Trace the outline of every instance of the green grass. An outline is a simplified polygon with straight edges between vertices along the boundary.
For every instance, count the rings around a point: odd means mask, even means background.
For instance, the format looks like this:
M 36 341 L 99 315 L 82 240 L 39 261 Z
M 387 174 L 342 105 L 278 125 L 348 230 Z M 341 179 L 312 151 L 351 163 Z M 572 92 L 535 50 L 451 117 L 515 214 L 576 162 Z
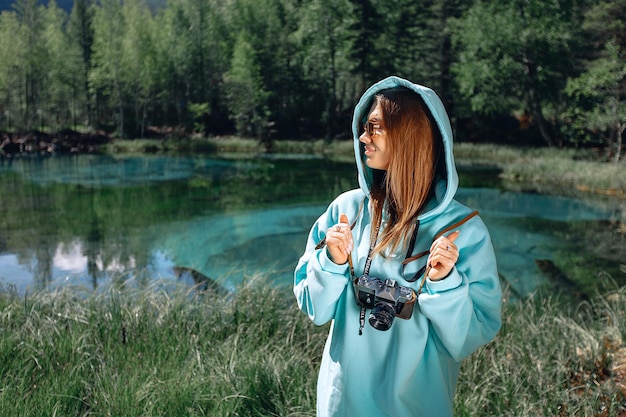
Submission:
M 157 286 L 141 289 L 111 287 L 97 293 L 81 293 L 74 289 L 20 296 L 7 289 L 0 292 L 0 412 L 4 416 L 110 416 L 314 416 L 316 378 L 328 326 L 316 327 L 297 309 L 290 290 L 264 287 L 258 279 L 240 288 L 230 299 L 194 293 L 182 288 L 166 291 Z M 553 299 L 532 299 L 505 307 L 502 330 L 495 341 L 479 350 L 464 362 L 455 404 L 456 416 L 617 416 L 626 411 L 623 393 L 626 387 L 626 356 L 623 341 L 626 331 L 626 290 L 621 290 L 569 310 Z
M 555 299 L 531 299 L 505 307 L 501 331 L 494 342 L 480 349 L 464 362 L 456 398 L 456 416 L 623 416 L 626 412 L 626 351 L 623 341 L 626 331 L 626 293 L 624 289 L 568 309 Z
M 203 416 L 304 415 L 315 407 L 311 389 L 316 373 L 316 364 L 313 358 L 322 350 L 323 332 L 312 328 L 303 316 L 295 313 L 292 301 L 276 290 L 258 288 L 242 288 L 232 300 L 196 295 L 182 290 L 166 292 L 155 287 L 146 290 L 110 289 L 104 293 L 76 295 L 76 289 L 19 297 L 5 291 L 0 298 L 0 361 L 2 380 L 0 395 L 1 415 L 73 415 L 129 416 L 192 415 Z
M 543 148 L 524 148 L 500 145 L 461 143 L 455 145 L 454 151 L 457 163 L 462 167 L 479 165 L 499 168 L 501 172 L 500 176 L 504 179 L 515 182 L 558 185 L 579 191 L 626 197 L 626 165 L 622 163 L 617 164 L 605 162 L 590 150 Z

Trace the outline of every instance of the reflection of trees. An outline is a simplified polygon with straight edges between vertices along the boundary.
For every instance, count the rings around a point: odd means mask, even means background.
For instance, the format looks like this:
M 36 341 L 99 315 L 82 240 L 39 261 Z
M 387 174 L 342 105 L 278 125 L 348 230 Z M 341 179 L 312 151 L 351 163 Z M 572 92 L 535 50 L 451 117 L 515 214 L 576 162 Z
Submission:
M 51 272 L 53 261 L 53 257 L 52 252 L 55 250 L 47 244 L 44 244 L 35 248 L 34 251 L 35 262 L 33 274 L 34 286 L 37 289 L 42 289 L 46 287 L 51 278 Z
M 85 242 L 84 254 L 87 258 L 87 274 L 91 279 L 94 290 L 98 284 L 98 279 L 103 275 L 97 265 L 97 258 L 101 248 L 101 237 L 102 235 L 100 227 L 100 223 L 94 215 L 91 221 L 91 227 L 87 235 Z
M 49 285 L 55 254 L 59 248 L 79 247 L 80 254 L 86 258 L 84 276 L 95 289 L 103 279 L 114 277 L 118 280 L 126 280 L 129 275 L 122 272 L 130 270 L 144 272 L 153 261 L 151 252 L 153 246 L 147 231 L 154 226 L 165 222 L 182 221 L 226 210 L 255 208 L 279 204 L 330 200 L 338 187 L 344 189 L 351 188 L 355 181 L 353 165 L 338 166 L 319 161 L 286 161 L 258 162 L 255 170 L 247 165 L 238 173 L 230 166 L 206 167 L 194 177 L 184 181 L 164 181 L 137 185 L 103 184 L 93 166 L 93 156 L 79 156 L 13 161 L 21 166 L 24 173 L 0 171 L 0 243 L 4 251 L 16 254 L 19 263 L 28 267 L 35 277 L 38 288 Z M 66 175 L 80 177 L 82 185 L 51 181 L 29 182 L 22 179 L 31 177 L 31 172 L 39 172 L 41 176 Z M 159 172 L 167 172 L 168 166 L 159 167 Z M 314 185 L 310 180 L 313 176 L 319 181 Z M 85 177 L 85 172 L 91 172 L 92 177 Z M 0 160 L 0 164 L 8 164 L 7 160 Z M 319 188 L 319 183 L 330 184 Z M 139 159 L 139 163 L 148 163 L 143 159 Z

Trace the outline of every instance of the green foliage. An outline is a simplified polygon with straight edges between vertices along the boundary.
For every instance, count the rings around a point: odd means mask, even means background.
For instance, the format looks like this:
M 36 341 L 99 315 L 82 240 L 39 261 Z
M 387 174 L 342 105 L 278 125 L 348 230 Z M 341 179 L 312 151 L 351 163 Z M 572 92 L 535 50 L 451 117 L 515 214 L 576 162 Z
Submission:
M 315 133 L 317 137 L 330 137 L 343 128 L 339 125 L 346 122 L 342 118 L 343 109 L 350 109 L 353 105 L 353 98 L 358 90 L 356 81 L 353 76 L 354 63 L 345 52 L 351 49 L 352 42 L 349 27 L 354 21 L 351 3 L 347 0 L 312 0 L 301 10 L 299 18 L 300 23 L 293 35 L 294 42 L 298 48 L 297 55 L 302 67 L 302 76 L 304 80 L 302 101 L 292 103 L 297 107 L 302 118 L 308 122 L 316 124 L 319 130 Z M 345 125 L 344 130 L 350 127 Z
M 524 77 L 530 77 L 532 69 L 536 71 L 538 87 L 546 87 L 554 80 L 560 59 L 556 59 L 559 53 L 567 52 L 572 32 L 568 29 L 569 19 L 564 10 L 565 2 L 520 2 L 513 0 L 506 3 L 476 2 L 459 21 L 455 33 L 455 41 L 461 49 L 459 64 L 457 68 L 462 93 L 469 94 L 474 110 L 492 112 L 503 106 L 510 107 L 514 95 L 526 96 L 527 82 Z M 488 86 L 488 81 L 497 83 L 489 91 L 471 94 Z M 489 29 L 480 30 L 481 26 Z
M 43 15 L 44 26 L 42 35 L 46 53 L 47 69 L 47 94 L 43 103 L 47 115 L 54 115 L 54 117 L 48 117 L 48 123 L 52 129 L 57 130 L 66 127 L 75 126 L 79 108 L 84 102 L 76 93 L 82 89 L 84 83 L 82 79 L 84 72 L 79 70 L 82 64 L 81 53 L 78 44 L 74 43 L 64 29 L 68 16 L 57 6 L 55 2 L 51 0 Z
M 0 12 L 0 129 L 61 129 L 65 127 L 103 129 L 123 137 L 141 137 L 149 127 L 209 134 L 240 134 L 264 139 L 267 150 L 272 138 L 309 137 L 324 138 L 349 137 L 349 122 L 354 103 L 367 85 L 393 74 L 433 87 L 442 97 L 453 118 L 477 120 L 476 125 L 491 123 L 486 114 L 529 115 L 532 129 L 526 135 L 540 134 L 547 144 L 577 144 L 589 138 L 608 147 L 610 155 L 620 155 L 622 128 L 609 126 L 620 118 L 624 86 L 620 80 L 617 95 L 605 82 L 594 96 L 589 94 L 590 79 L 597 79 L 610 65 L 623 63 L 624 0 L 587 2 L 507 0 L 503 2 L 448 0 L 409 1 L 357 0 L 174 0 L 155 5 L 154 1 L 76 0 L 69 18 L 52 2 L 43 7 L 34 0 L 17 0 L 13 11 Z M 210 111 L 199 118 L 193 104 L 207 103 Z M 622 78 L 620 70 L 609 69 L 613 80 Z
M 473 111 L 488 113 L 500 112 L 510 114 L 515 111 L 527 111 L 532 115 L 546 143 L 551 145 L 555 142 L 546 128 L 544 109 L 550 103 L 556 103 L 570 69 L 568 62 L 572 53 L 572 25 L 575 21 L 569 0 L 547 2 L 538 0 L 524 1 L 510 0 L 503 2 L 478 1 L 455 23 L 453 35 L 455 44 L 459 51 L 459 59 L 453 68 L 461 93 L 468 99 Z
M 623 36 L 626 25 L 624 21 L 626 14 L 626 2 L 622 0 L 617 2 L 600 2 L 586 12 L 584 27 L 592 40 L 603 45 L 603 49 L 598 49 L 593 60 L 586 63 L 584 72 L 577 77 L 569 79 L 565 90 L 572 100 L 567 116 L 571 118 L 571 128 L 582 133 L 577 136 L 585 138 L 595 133 L 606 147 L 608 159 L 619 161 L 622 150 L 622 138 L 626 125 L 626 51 L 626 40 Z
M 195 123 L 194 124 L 194 131 L 199 132 L 204 132 L 204 126 L 202 122 L 203 118 L 210 113 L 210 103 L 189 103 L 189 110 Z
M 124 94 L 123 83 L 125 77 L 123 63 L 123 44 L 124 18 L 121 4 L 115 0 L 103 0 L 100 7 L 95 9 L 93 22 L 94 38 L 92 57 L 92 66 L 89 77 L 91 91 L 96 97 L 106 99 L 105 103 L 116 109 L 116 129 L 119 135 L 123 136 L 124 130 Z
M 13 69 L 18 71 L 14 79 L 13 89 L 8 91 L 11 97 L 12 105 L 10 109 L 14 115 L 15 127 L 22 129 L 29 129 L 40 126 L 42 96 L 46 83 L 46 74 L 45 70 L 46 62 L 45 50 L 42 43 L 42 12 L 43 6 L 38 6 L 36 0 L 17 0 L 14 5 L 19 23 L 16 31 L 7 37 L 18 45 L 13 50 L 15 56 L 8 56 L 8 63 Z
M 16 69 L 20 68 L 19 62 L 22 40 L 19 34 L 19 20 L 15 12 L 4 12 L 0 14 L 0 102 L 5 104 L 1 107 L 4 109 L 0 114 L 0 126 L 5 129 L 11 129 L 19 118 L 16 97 L 14 97 L 18 91 L 20 73 Z
M 591 62 L 585 72 L 578 77 L 569 79 L 565 91 L 573 97 L 578 106 L 572 108 L 573 112 L 578 112 L 577 117 L 573 118 L 573 126 L 582 129 L 605 131 L 608 135 L 612 134 L 614 129 L 618 129 L 619 134 L 622 134 L 626 125 L 626 94 L 621 90 L 620 85 L 626 75 L 626 59 L 618 47 L 612 42 L 608 42 L 605 47 L 604 56 Z

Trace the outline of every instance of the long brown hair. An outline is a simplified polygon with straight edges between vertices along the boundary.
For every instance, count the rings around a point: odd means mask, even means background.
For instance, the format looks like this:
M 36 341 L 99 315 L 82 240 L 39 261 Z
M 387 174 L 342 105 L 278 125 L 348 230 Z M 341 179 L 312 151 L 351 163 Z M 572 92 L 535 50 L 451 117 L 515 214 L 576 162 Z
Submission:
M 443 145 L 439 129 L 422 99 L 418 94 L 404 87 L 382 90 L 375 98 L 372 106 L 381 105 L 384 127 L 387 137 L 387 143 L 390 153 L 390 161 L 387 171 L 373 170 L 373 180 L 371 190 L 373 209 L 373 224 L 378 224 L 386 200 L 388 205 L 389 222 L 382 234 L 374 252 L 381 253 L 388 247 L 393 253 L 398 247 L 402 247 L 415 226 L 415 220 L 434 193 L 434 185 L 438 175 L 443 175 L 442 160 L 441 156 Z

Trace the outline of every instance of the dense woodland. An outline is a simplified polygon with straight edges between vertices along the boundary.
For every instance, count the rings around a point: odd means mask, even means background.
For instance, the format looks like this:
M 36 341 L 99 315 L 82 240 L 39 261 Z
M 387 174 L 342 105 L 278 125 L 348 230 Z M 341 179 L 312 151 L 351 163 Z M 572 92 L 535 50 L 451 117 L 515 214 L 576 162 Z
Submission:
M 626 0 L 420 0 L 171 0 L 156 6 L 143 0 L 75 0 L 71 11 L 62 10 L 53 0 L 44 6 L 33 0 L 16 0 L 12 9 L 0 13 L 0 132 L 90 130 L 133 139 L 150 135 L 233 134 L 264 139 L 349 138 L 351 112 L 359 95 L 372 83 L 393 74 L 434 88 L 445 102 L 460 140 L 490 141 L 557 146 L 594 146 L 602 149 L 607 159 L 618 161 L 626 122 Z

